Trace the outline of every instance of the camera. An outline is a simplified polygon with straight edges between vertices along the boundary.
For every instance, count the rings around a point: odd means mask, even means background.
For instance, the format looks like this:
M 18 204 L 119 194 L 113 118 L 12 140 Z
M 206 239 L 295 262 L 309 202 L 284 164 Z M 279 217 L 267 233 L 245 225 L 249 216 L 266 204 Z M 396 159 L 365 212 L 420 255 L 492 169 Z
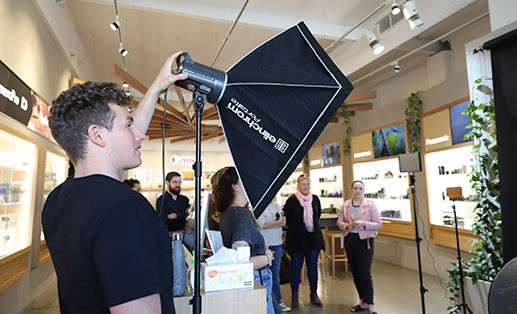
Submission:
M 285 213 L 283 212 L 277 212 L 276 214 L 276 218 L 277 220 L 280 219 L 280 215 L 281 216 L 285 217 Z

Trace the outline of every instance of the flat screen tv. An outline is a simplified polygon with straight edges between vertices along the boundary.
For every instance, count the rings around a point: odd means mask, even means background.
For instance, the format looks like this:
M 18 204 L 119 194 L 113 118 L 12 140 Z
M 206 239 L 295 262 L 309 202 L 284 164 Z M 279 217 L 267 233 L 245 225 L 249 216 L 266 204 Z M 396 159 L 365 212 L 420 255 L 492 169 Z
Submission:
M 322 145 L 322 152 L 323 166 L 329 166 L 339 164 L 341 164 L 341 155 L 340 140 L 325 144 Z
M 469 115 L 463 115 L 462 113 L 470 103 L 470 100 L 468 100 L 453 106 L 449 108 L 450 120 L 452 143 L 454 145 L 469 141 L 469 139 L 465 140 L 464 137 L 466 134 L 470 132 L 471 128 L 467 128 L 468 125 L 470 125 L 469 119 Z
M 372 132 L 372 142 L 374 153 L 375 158 L 394 156 L 399 154 L 406 153 L 405 128 L 403 123 L 399 124 L 380 129 Z

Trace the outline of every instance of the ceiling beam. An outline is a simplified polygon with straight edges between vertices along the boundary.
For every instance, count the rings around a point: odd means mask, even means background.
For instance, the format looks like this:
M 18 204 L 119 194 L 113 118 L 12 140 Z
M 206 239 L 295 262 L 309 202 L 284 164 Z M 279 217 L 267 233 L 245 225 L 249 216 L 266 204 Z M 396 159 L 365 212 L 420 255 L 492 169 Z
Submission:
M 374 91 L 370 91 L 354 93 L 350 94 L 345 101 L 345 102 L 362 101 L 360 100 L 374 99 L 377 97 L 375 89 Z
M 372 110 L 373 108 L 373 104 L 371 103 L 356 103 L 354 104 L 346 104 L 346 111 L 350 111 L 365 110 Z

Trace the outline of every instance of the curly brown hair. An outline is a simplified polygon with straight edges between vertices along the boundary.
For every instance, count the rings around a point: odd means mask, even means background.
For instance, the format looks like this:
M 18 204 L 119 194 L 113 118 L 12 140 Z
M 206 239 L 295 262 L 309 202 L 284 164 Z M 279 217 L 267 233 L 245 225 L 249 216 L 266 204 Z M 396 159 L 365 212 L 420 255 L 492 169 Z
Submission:
M 89 81 L 82 84 L 77 84 L 62 93 L 53 102 L 50 111 L 49 124 L 53 137 L 66 152 L 74 163 L 84 158 L 86 153 L 86 146 L 88 135 L 88 128 L 92 125 L 97 125 L 105 128 L 111 130 L 113 125 L 113 121 L 115 114 L 108 105 L 128 106 L 132 97 L 127 97 L 121 87 L 114 83 L 108 82 L 93 82 Z

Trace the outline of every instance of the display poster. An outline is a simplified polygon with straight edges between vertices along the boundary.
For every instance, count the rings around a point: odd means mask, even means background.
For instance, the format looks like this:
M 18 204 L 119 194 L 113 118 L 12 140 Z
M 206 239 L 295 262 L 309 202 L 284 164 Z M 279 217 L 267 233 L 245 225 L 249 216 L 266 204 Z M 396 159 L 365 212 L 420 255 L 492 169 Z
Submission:
M 339 164 L 340 166 L 341 162 L 341 142 L 342 141 L 338 140 L 333 142 L 321 145 L 322 152 L 323 166 L 329 166 Z
M 470 125 L 469 116 L 462 114 L 469 104 L 470 100 L 462 102 L 449 108 L 450 120 L 452 140 L 452 145 L 454 145 L 469 141 L 469 139 L 464 139 L 465 135 L 470 132 L 471 128 L 466 128 Z
M 372 131 L 372 142 L 374 154 L 374 158 L 393 156 L 407 152 L 406 151 L 405 130 L 404 123 L 399 124 L 395 125 L 384 128 L 378 130 Z
M 50 131 L 48 120 L 49 114 L 49 107 L 47 103 L 33 91 L 4 64 L 0 61 L 0 111 L 43 136 L 55 142 Z

